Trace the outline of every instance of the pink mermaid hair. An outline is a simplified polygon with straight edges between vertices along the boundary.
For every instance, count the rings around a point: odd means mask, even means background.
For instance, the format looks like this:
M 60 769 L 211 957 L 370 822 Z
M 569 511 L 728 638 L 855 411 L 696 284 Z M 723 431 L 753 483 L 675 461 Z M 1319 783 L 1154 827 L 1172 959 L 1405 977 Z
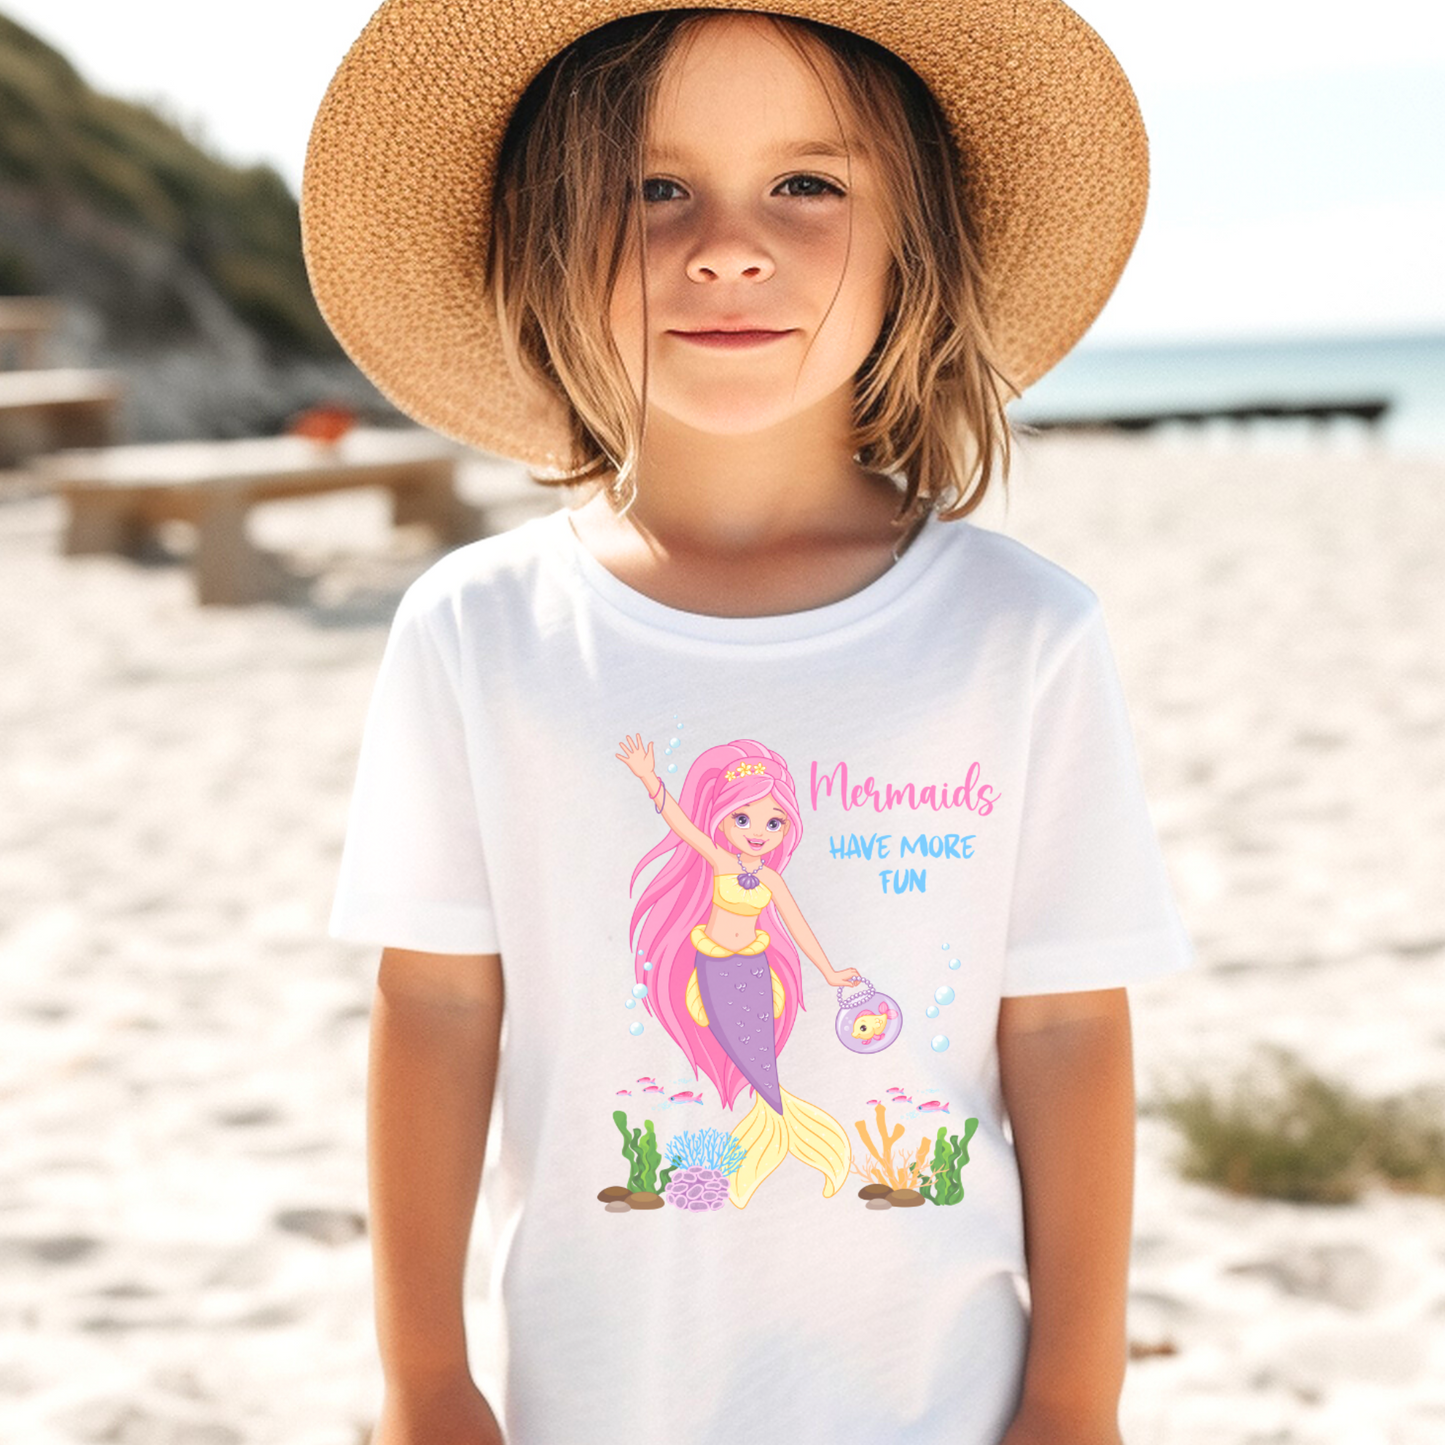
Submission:
M 713 872 L 712 864 L 669 828 L 667 835 L 641 858 L 631 878 L 632 887 L 645 867 L 660 856 L 670 856 L 644 889 L 634 909 L 630 928 L 636 980 L 649 988 L 644 1006 L 681 1048 L 697 1078 L 699 1067 L 712 1082 L 729 1110 L 745 1080 L 708 1028 L 697 1024 L 686 1007 L 686 993 L 696 962 L 691 930 L 707 921 L 712 906 Z M 729 847 L 720 825 L 733 812 L 770 794 L 788 817 L 790 825 L 781 844 L 764 861 L 780 874 L 800 841 L 802 829 L 794 782 L 783 757 L 759 742 L 743 739 L 708 748 L 691 764 L 676 800 L 686 816 L 721 847 Z M 756 925 L 770 935 L 767 957 L 783 986 L 783 1011 L 774 1021 L 776 1051 L 780 1055 L 802 1003 L 799 955 L 771 901 L 759 916 Z M 763 771 L 742 773 L 729 782 L 725 773 L 743 761 L 763 765 Z

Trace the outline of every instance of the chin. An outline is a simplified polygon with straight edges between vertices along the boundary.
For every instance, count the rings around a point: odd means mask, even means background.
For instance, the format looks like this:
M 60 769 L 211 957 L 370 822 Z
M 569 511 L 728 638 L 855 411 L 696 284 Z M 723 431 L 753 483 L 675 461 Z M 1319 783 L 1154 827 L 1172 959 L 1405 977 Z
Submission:
M 788 421 L 807 409 L 807 404 L 802 401 L 779 406 L 779 397 L 787 394 L 779 388 L 765 396 L 734 398 L 710 397 L 696 405 L 669 405 L 660 399 L 654 399 L 658 408 L 686 426 L 702 433 L 723 436 L 745 436 L 764 432 Z

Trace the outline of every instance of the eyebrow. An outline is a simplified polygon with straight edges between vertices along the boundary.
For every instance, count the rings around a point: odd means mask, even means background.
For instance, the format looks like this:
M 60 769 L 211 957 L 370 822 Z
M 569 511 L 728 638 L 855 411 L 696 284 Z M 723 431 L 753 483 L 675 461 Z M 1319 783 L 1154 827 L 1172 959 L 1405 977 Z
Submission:
M 868 155 L 867 148 L 859 141 L 846 146 L 837 139 L 829 139 L 787 143 L 770 149 L 766 154 L 769 160 L 782 161 L 814 156 L 841 160 Z M 674 163 L 687 159 L 686 155 L 671 148 L 649 146 L 646 150 L 647 157 L 655 163 Z

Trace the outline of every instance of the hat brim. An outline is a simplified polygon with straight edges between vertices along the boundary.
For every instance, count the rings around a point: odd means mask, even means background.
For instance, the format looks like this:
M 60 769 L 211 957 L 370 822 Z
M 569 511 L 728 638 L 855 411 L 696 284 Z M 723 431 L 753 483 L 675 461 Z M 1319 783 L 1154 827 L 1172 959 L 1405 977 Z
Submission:
M 549 0 L 545 5 L 479 0 L 386 0 L 343 60 L 323 100 L 310 137 L 302 188 L 303 249 L 318 305 L 344 349 L 385 395 L 419 422 L 467 444 L 544 469 L 566 467 L 568 438 L 563 411 L 524 395 L 508 366 L 485 273 L 495 165 L 508 121 L 527 85 L 560 48 L 611 20 L 660 8 L 630 0 Z M 976 223 L 985 278 L 984 308 L 994 355 L 1004 376 L 1020 391 L 1052 367 L 1086 332 L 1113 291 L 1142 225 L 1148 186 L 1148 144 L 1135 96 L 1115 57 L 1091 28 L 1058 0 L 695 0 L 690 8 L 758 11 L 819 21 L 872 38 L 910 65 L 930 88 L 948 120 L 962 159 L 966 200 Z

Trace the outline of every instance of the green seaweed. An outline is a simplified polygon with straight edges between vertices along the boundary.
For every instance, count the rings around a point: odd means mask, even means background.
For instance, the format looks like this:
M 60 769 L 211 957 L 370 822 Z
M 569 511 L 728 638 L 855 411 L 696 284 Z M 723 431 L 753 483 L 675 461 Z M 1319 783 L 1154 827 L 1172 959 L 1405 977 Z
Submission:
M 940 1126 L 936 1139 L 928 1180 L 918 1185 L 918 1191 L 924 1198 L 937 1205 L 955 1205 L 964 1198 L 964 1190 L 960 1177 L 961 1168 L 969 1162 L 968 1145 L 980 1123 L 976 1117 L 966 1119 L 962 1139 L 957 1134 L 947 1135 L 947 1125 Z
M 661 1192 L 666 1187 L 676 1166 L 670 1166 L 659 1175 L 657 1171 L 661 1158 L 656 1141 L 653 1122 L 649 1119 L 644 1121 L 644 1128 L 634 1128 L 629 1132 L 627 1116 L 623 1110 L 616 1110 L 612 1116 L 623 1137 L 623 1150 L 630 1169 L 628 1187 L 630 1191 Z

